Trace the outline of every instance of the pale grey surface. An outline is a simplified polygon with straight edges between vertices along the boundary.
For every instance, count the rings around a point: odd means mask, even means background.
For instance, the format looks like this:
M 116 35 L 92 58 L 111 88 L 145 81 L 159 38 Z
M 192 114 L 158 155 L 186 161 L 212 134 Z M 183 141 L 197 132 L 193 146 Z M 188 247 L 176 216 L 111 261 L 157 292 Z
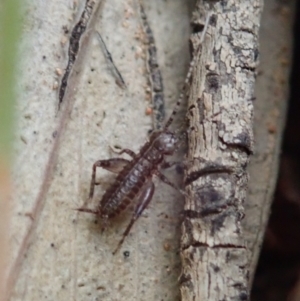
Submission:
M 245 236 L 249 251 L 248 253 L 251 273 L 250 277 L 251 283 L 254 276 L 255 270 L 270 212 L 277 176 L 281 149 L 282 135 L 285 125 L 285 118 L 289 95 L 289 79 L 291 67 L 293 41 L 292 32 L 294 20 L 294 14 L 296 1 L 288 1 L 266 0 L 264 4 L 264 9 L 261 22 L 260 35 L 260 63 L 256 83 L 256 99 L 254 102 L 254 135 L 255 145 L 254 154 L 250 160 L 249 171 L 250 177 L 249 181 L 248 194 L 245 204 L 246 215 L 244 221 Z
M 113 225 L 104 235 L 100 235 L 100 226 L 95 224 L 93 216 L 75 211 L 87 199 L 93 161 L 115 156 L 110 150 L 110 146 L 117 145 L 137 151 L 146 140 L 152 119 L 144 114 L 148 104 L 146 92 L 148 86 L 145 62 L 143 58 L 143 42 L 137 38 L 141 32 L 137 1 L 106 1 L 97 17 L 95 28 L 100 31 L 127 85 L 127 90 L 119 89 L 109 71 L 96 37 L 90 30 L 90 42 L 87 46 L 87 55 L 83 62 L 82 76 L 76 79 L 65 113 L 57 113 L 57 92 L 54 88 L 59 80 L 60 69 L 65 68 L 67 46 L 63 26 L 71 29 L 79 15 L 77 11 L 83 5 L 72 1 L 56 1 L 46 2 L 38 0 L 27 5 L 22 46 L 22 85 L 18 104 L 19 128 L 17 135 L 15 177 L 15 204 L 12 231 L 12 259 L 10 284 L 13 288 L 13 300 L 175 300 L 180 297 L 177 281 L 180 271 L 180 262 L 178 252 L 180 232 L 180 214 L 183 204 L 182 197 L 174 190 L 159 182 L 153 201 L 134 227 L 119 253 L 113 257 L 111 253 L 121 236 L 128 219 L 118 225 Z M 186 72 L 189 59 L 188 50 L 190 3 L 185 1 L 157 1 L 145 2 L 146 11 L 157 42 L 159 61 L 162 67 L 169 113 L 177 97 Z M 104 171 L 97 174 L 104 184 L 96 190 L 96 202 L 114 176 Z M 55 144 L 55 130 L 62 132 L 59 142 Z M 130 251 L 130 257 L 124 258 L 123 251 Z M 174 170 L 168 174 L 177 174 Z M 175 180 L 180 183 L 180 176 Z

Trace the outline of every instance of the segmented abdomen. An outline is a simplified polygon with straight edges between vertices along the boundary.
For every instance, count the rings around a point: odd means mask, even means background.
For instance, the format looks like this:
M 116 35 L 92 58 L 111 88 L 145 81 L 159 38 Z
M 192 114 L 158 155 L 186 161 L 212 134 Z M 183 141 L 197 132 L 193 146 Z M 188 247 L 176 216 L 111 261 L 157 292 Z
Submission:
M 162 156 L 154 147 L 143 154 L 143 150 L 141 150 L 140 155 L 136 158 L 131 161 L 120 173 L 110 188 L 108 188 L 103 197 L 100 203 L 100 216 L 105 217 L 111 218 L 117 215 L 127 207 L 135 198 L 141 190 L 146 181 L 150 179 L 155 171 L 157 170 L 158 166 L 162 159 Z

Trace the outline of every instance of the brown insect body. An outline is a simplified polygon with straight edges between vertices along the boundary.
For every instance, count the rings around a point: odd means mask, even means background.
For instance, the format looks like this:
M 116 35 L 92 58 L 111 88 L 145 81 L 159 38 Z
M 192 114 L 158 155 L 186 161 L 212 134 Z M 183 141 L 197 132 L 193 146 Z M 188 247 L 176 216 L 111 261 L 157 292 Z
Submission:
M 164 155 L 170 155 L 175 151 L 176 141 L 175 135 L 171 132 L 157 131 L 152 133 L 149 140 L 141 149 L 139 153 L 133 159 L 126 164 L 113 183 L 106 191 L 97 209 L 99 215 L 103 218 L 112 218 L 119 214 L 123 210 L 134 200 L 139 193 L 141 189 L 148 180 L 152 178 L 154 174 L 158 171 L 160 166 L 164 161 Z
M 150 202 L 154 192 L 154 186 L 152 179 L 154 175 L 158 176 L 162 181 L 176 189 L 178 189 L 175 185 L 168 180 L 164 175 L 160 173 L 160 169 L 169 167 L 173 164 L 165 161 L 165 156 L 173 154 L 176 148 L 177 139 L 174 133 L 170 131 L 165 127 L 163 130 L 159 130 L 152 133 L 148 142 L 146 142 L 137 155 L 130 150 L 126 149 L 122 150 L 120 154 L 125 152 L 133 158 L 131 161 L 121 158 L 114 158 L 107 160 L 99 160 L 94 163 L 90 190 L 89 199 L 92 199 L 94 194 L 94 186 L 100 183 L 95 182 L 96 174 L 96 168 L 100 167 L 119 174 L 112 185 L 107 189 L 95 210 L 87 208 L 79 208 L 78 211 L 86 212 L 96 214 L 102 218 L 102 231 L 106 228 L 108 219 L 112 218 L 120 214 L 131 203 L 135 201 L 136 205 L 133 215 L 129 224 L 124 232 L 122 237 L 114 253 L 119 249 L 134 223 L 139 217 Z

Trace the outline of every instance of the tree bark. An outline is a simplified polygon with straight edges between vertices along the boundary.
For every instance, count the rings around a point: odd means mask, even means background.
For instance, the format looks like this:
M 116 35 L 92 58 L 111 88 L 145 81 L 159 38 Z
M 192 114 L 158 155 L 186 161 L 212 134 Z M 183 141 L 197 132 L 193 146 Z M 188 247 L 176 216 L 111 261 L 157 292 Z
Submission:
M 261 1 L 245 1 L 214 2 L 198 1 L 192 19 L 193 34 L 191 39 L 196 58 L 192 75 L 187 114 L 189 121 L 188 153 L 187 160 L 188 167 L 185 178 L 187 196 L 185 206 L 186 215 L 182 227 L 181 253 L 183 268 L 182 266 L 181 286 L 182 300 L 249 300 L 249 268 L 247 260 L 247 253 L 241 221 L 245 214 L 243 204 L 245 200 L 248 177 L 247 168 L 250 155 L 253 151 L 253 109 L 255 74 L 258 57 L 258 35 L 261 7 Z M 205 29 L 205 20 L 209 15 L 210 21 L 203 42 L 200 41 L 201 35 L 196 31 Z
M 233 300 L 245 298 L 244 289 L 250 291 L 268 219 L 277 177 L 280 149 L 287 105 L 292 52 L 292 30 L 295 1 L 270 1 L 265 1 L 263 15 L 260 25 L 259 57 L 260 65 L 256 71 L 254 60 L 250 60 L 244 55 L 257 49 L 258 24 L 261 11 L 258 1 L 247 2 L 248 7 L 237 5 L 238 9 L 232 16 L 230 12 L 232 2 L 227 2 L 227 6 L 220 10 L 219 2 L 205 6 L 204 11 L 200 11 L 200 24 L 204 24 L 206 14 L 222 11 L 220 19 L 225 20 L 210 28 L 213 32 L 209 32 L 203 43 L 196 66 L 198 73 L 193 76 L 191 97 L 189 106 L 188 115 L 192 123 L 191 127 L 189 156 L 190 168 L 187 174 L 189 196 L 186 203 L 187 215 L 183 228 L 183 264 L 181 280 L 181 287 L 183 300 L 221 300 Z M 251 112 L 251 97 L 254 102 L 254 119 L 249 118 L 250 114 L 246 114 L 247 122 L 243 125 L 237 125 L 234 130 L 248 131 L 251 137 L 251 128 L 254 127 L 254 154 L 247 169 L 248 155 L 247 146 L 244 150 L 234 143 L 227 144 L 221 136 L 225 133 L 223 124 L 230 105 L 236 116 L 231 124 L 235 124 L 245 117 L 245 108 L 249 103 Z M 238 74 L 235 62 L 232 68 L 224 70 L 224 64 L 218 57 L 218 51 L 212 51 L 213 45 L 224 44 L 225 31 L 225 44 L 221 50 L 229 50 L 228 55 L 222 56 L 238 63 L 245 62 L 244 66 Z M 243 42 L 243 34 L 237 39 L 237 27 L 247 36 L 246 24 L 250 25 L 249 35 L 253 34 L 253 39 L 240 47 L 232 47 Z M 248 92 L 248 96 L 241 97 L 235 106 L 232 101 L 235 89 L 242 89 Z M 230 22 L 230 31 L 223 30 L 221 37 L 217 30 Z M 250 174 L 248 193 L 245 197 L 247 173 Z M 243 55 L 230 55 L 234 49 L 241 50 Z M 253 96 L 253 85 L 254 77 L 256 75 L 255 98 Z M 220 98 L 221 89 L 229 92 L 224 97 Z M 235 158 L 228 160 L 230 152 L 238 154 Z M 217 72 L 211 72 L 209 68 L 214 68 L 214 61 Z M 223 187 L 217 186 L 218 180 L 224 183 Z M 239 215 L 246 217 L 239 222 Z M 236 83 L 229 80 L 236 77 Z M 225 104 L 225 110 L 218 109 Z M 231 23 L 233 15 L 236 23 Z M 223 194 L 231 190 L 232 194 Z M 254 25 L 249 24 L 249 20 L 253 21 Z M 221 111 L 215 115 L 214 110 Z M 216 159 L 218 154 L 221 160 Z M 230 201 L 237 196 L 234 202 Z

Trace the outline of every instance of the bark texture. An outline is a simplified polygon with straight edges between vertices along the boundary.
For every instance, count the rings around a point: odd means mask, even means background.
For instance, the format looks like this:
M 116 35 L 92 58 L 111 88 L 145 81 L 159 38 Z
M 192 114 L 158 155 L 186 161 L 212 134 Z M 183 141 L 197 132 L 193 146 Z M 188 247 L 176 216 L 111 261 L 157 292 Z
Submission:
M 189 122 L 187 169 L 185 180 L 187 195 L 185 206 L 186 215 L 182 228 L 182 265 L 181 286 L 182 300 L 249 300 L 249 271 L 245 241 L 241 222 L 245 214 L 243 205 L 246 195 L 248 176 L 247 168 L 250 155 L 253 151 L 253 109 L 255 74 L 258 60 L 258 35 L 261 7 L 261 1 L 198 1 L 192 20 L 194 31 L 191 39 L 196 58 L 190 87 L 187 115 Z M 209 25 L 202 44 L 200 40 L 206 17 L 210 15 Z

